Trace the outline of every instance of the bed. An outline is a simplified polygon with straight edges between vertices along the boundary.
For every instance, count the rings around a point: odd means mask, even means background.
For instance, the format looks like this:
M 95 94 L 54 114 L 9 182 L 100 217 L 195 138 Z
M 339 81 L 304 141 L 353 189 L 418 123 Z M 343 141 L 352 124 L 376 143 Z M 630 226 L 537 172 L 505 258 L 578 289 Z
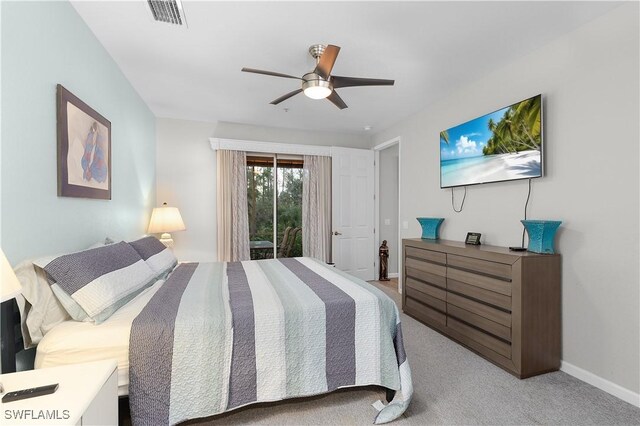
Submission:
M 34 368 L 46 368 L 69 364 L 96 361 L 106 359 L 117 359 L 118 373 L 118 395 L 123 396 L 129 395 L 129 340 L 132 322 L 165 281 L 160 280 L 140 294 L 134 299 L 115 313 L 106 321 L 99 325 L 71 320 L 60 323 L 45 335 L 38 345 L 34 364 Z
M 289 258 L 225 263 L 182 263 L 137 293 L 100 323 L 71 320 L 61 322 L 46 333 L 38 345 L 35 367 L 40 368 L 112 358 L 118 361 L 119 395 L 128 395 L 133 425 L 173 424 L 190 419 L 211 416 L 251 404 L 326 393 L 339 388 L 376 385 L 396 391 L 388 405 L 376 400 L 374 405 L 379 411 L 373 422 L 384 423 L 397 419 L 406 409 L 412 397 L 411 375 L 403 344 L 399 313 L 394 302 L 380 290 L 367 283 L 311 258 Z

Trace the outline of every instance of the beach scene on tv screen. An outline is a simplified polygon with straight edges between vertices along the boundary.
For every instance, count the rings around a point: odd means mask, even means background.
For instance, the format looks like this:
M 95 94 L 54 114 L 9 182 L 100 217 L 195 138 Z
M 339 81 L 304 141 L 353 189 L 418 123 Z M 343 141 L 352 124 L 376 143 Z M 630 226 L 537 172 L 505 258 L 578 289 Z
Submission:
M 441 187 L 448 187 L 536 177 L 541 176 L 542 148 L 541 123 L 541 96 L 537 96 L 441 132 L 440 139 Z

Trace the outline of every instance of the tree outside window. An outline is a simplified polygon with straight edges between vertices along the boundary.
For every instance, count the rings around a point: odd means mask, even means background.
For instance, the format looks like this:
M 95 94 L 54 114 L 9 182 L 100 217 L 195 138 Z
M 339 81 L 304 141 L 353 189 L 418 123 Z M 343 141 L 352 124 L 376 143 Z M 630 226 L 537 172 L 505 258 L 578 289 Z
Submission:
M 274 217 L 274 208 L 276 212 L 276 222 L 277 234 L 276 247 L 281 245 L 286 228 L 302 228 L 302 160 L 278 159 L 274 175 L 274 157 L 259 157 L 247 156 L 247 188 L 249 231 L 251 241 L 267 241 L 273 243 Z M 297 233 L 295 242 L 289 254 L 290 257 L 302 256 L 302 231 Z M 273 250 L 258 250 L 251 251 L 252 258 L 273 258 Z M 274 201 L 274 188 L 278 197 Z

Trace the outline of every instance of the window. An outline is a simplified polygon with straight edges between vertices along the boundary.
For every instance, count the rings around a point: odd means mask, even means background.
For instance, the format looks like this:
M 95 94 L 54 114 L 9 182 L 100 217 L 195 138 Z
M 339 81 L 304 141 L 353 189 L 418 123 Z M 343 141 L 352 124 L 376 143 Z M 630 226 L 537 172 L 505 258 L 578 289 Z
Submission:
M 302 256 L 302 172 L 303 161 L 301 156 L 284 156 L 278 155 L 248 154 L 247 159 L 247 194 L 251 259 L 260 259 L 277 257 L 291 257 Z

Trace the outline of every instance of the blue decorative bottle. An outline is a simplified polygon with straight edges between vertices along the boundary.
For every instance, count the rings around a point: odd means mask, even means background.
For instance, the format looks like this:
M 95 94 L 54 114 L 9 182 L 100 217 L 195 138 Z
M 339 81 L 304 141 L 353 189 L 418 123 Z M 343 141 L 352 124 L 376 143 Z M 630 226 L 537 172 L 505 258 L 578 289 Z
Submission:
M 529 220 L 521 220 L 527 231 L 529 238 L 529 242 L 527 250 L 531 252 L 545 254 L 554 254 L 554 240 L 556 232 L 562 221 Z
M 441 224 L 444 220 L 444 218 L 417 218 L 422 228 L 422 239 L 428 239 L 435 240 L 439 238 L 439 228 Z

